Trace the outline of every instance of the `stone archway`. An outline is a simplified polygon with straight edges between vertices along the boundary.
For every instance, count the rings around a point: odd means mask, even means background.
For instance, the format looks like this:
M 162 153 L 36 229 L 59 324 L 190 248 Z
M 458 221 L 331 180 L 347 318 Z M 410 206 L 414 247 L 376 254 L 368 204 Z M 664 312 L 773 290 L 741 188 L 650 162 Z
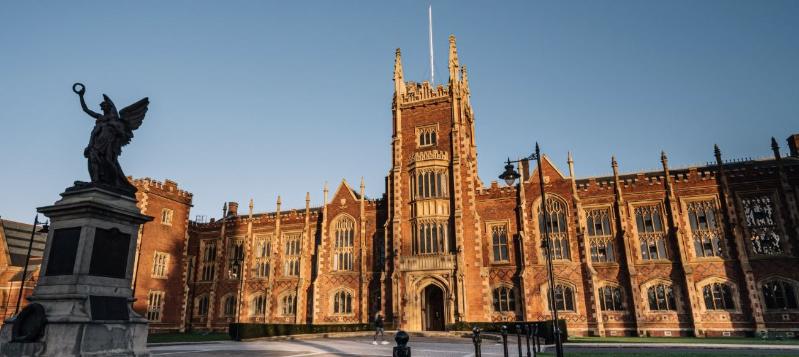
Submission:
M 445 293 L 441 288 L 434 284 L 429 284 L 423 289 L 421 294 L 422 322 L 422 329 L 429 331 L 443 331 L 445 328 Z

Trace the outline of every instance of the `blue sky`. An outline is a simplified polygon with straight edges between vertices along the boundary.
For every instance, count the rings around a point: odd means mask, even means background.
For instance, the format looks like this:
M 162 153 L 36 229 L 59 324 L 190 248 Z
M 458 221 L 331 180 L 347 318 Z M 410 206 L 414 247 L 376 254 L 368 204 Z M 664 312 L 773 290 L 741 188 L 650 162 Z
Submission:
M 355 185 L 365 176 L 368 197 L 380 197 L 390 162 L 392 75 L 394 48 L 401 47 L 407 81 L 429 78 L 427 42 L 427 1 L 274 1 L 170 1 L 92 2 L 19 1 L 0 3 L 0 153 L 0 216 L 30 222 L 37 206 L 52 204 L 72 181 L 88 179 L 83 151 L 93 123 L 82 111 L 70 87 L 76 80 L 87 84 L 87 100 L 94 109 L 107 92 L 120 108 L 148 95 L 151 109 L 132 143 L 124 148 L 121 161 L 127 175 L 169 178 L 195 194 L 193 215 L 220 216 L 223 202 L 255 200 L 256 211 L 274 210 L 277 194 L 282 195 L 284 207 L 303 207 L 306 190 L 311 192 L 312 204 L 319 205 L 325 180 L 333 190 L 343 177 Z M 480 176 L 487 184 L 501 172 L 504 158 L 530 153 L 535 141 L 564 171 L 567 151 L 572 150 L 578 177 L 609 174 L 611 154 L 616 154 L 623 172 L 658 168 L 660 150 L 665 150 L 674 166 L 712 161 L 712 144 L 718 142 L 727 158 L 770 155 L 769 138 L 775 135 L 786 151 L 784 138 L 799 129 L 799 1 L 635 1 L 544 1 L 490 2 L 433 1 L 437 83 L 445 80 L 447 35 L 456 34 L 461 62 L 468 67 L 475 113 Z

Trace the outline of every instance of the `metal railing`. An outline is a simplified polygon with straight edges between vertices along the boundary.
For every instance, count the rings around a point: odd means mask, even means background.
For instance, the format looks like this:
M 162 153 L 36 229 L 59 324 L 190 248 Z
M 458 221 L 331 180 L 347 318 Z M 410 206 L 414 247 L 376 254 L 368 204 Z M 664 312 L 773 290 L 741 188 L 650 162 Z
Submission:
M 541 335 L 541 330 L 539 325 L 534 323 L 515 324 L 515 331 L 517 342 L 517 349 L 518 357 L 536 357 L 538 352 L 542 352 Z M 472 330 L 472 339 L 475 351 L 475 357 L 482 357 L 482 330 L 475 326 Z M 508 337 L 509 335 L 508 327 L 503 325 L 500 331 L 502 340 L 503 356 L 509 357 Z M 521 342 L 524 337 L 525 343 Z M 523 352 L 526 348 L 526 354 Z

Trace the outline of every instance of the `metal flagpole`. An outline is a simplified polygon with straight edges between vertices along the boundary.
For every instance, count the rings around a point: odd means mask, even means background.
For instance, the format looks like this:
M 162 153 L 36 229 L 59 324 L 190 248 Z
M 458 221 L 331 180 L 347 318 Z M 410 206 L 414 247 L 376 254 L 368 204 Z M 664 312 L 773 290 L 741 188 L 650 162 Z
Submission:
M 429 25 L 429 41 L 430 57 L 431 79 L 431 84 L 433 87 L 435 83 L 434 80 L 434 59 L 433 44 L 432 21 L 432 7 L 430 4 L 428 9 Z

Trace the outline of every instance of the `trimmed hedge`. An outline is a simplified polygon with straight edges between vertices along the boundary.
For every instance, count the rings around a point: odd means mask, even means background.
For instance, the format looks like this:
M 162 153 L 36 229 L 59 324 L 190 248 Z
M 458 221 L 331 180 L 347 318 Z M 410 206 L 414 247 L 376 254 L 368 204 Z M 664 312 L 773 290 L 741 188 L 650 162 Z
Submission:
M 230 323 L 228 331 L 231 339 L 238 341 L 244 339 L 301 334 L 338 332 L 368 331 L 373 330 L 372 324 L 320 324 L 316 325 L 306 324 L 274 324 L 252 323 Z
M 547 344 L 553 344 L 555 340 L 554 337 L 552 320 L 544 321 L 532 321 L 528 322 L 520 321 L 498 322 L 460 322 L 447 325 L 447 331 L 471 331 L 473 327 L 478 327 L 484 332 L 500 333 L 503 325 L 507 326 L 508 334 L 512 336 L 516 334 L 515 324 L 533 324 L 538 325 L 538 335 L 544 338 Z M 568 339 L 568 333 L 565 320 L 558 320 L 561 334 L 561 341 L 564 342 Z

